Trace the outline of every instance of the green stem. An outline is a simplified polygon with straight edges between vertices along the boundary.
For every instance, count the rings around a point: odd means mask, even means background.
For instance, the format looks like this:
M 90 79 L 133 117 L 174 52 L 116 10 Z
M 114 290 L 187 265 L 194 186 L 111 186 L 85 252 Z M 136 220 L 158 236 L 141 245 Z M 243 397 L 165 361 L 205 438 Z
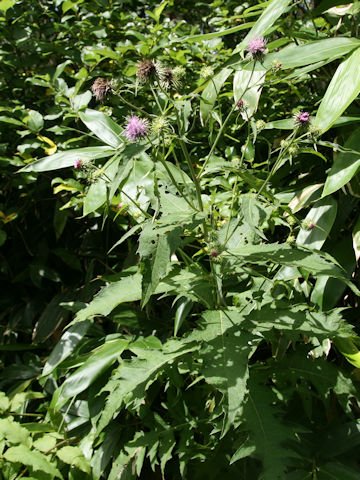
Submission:
M 247 90 L 250 84 L 251 79 L 252 79 L 256 63 L 256 61 L 254 61 L 249 79 L 243 93 L 237 101 L 232 107 L 230 111 L 222 125 L 210 150 L 209 154 L 207 156 L 198 176 L 200 178 L 208 162 L 218 143 L 229 120 L 232 114 L 236 108 L 238 103 L 242 98 Z
M 152 85 L 150 85 L 151 90 L 153 94 L 155 101 L 161 113 L 163 114 L 164 112 L 159 101 L 156 93 Z
M 296 128 L 288 138 L 290 139 L 290 143 L 287 148 L 281 150 L 278 158 L 275 162 L 267 177 L 261 186 L 257 194 L 258 198 L 260 194 L 263 190 L 269 181 L 272 176 L 275 172 L 280 164 L 285 154 L 293 143 L 296 138 L 297 130 Z
M 143 114 L 145 116 L 151 118 L 151 115 L 139 107 L 127 101 L 119 92 L 115 92 L 115 93 L 123 103 L 124 103 L 131 108 L 137 110 Z

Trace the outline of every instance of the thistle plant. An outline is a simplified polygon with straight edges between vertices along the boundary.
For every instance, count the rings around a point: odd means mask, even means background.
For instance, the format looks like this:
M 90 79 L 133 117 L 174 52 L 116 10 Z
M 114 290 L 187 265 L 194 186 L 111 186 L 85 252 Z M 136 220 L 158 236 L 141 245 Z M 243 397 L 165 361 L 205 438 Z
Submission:
M 54 190 L 63 211 L 76 212 L 74 221 L 87 222 L 81 251 L 88 270 L 77 302 L 61 302 L 74 313 L 65 333 L 44 366 L 43 376 L 49 383 L 53 398 L 48 415 L 60 424 L 59 429 L 73 429 L 97 480 L 105 478 L 232 478 L 278 480 L 294 478 L 355 478 L 359 396 L 353 367 L 360 368 L 357 329 L 348 319 L 348 308 L 360 293 L 351 276 L 359 246 L 352 251 L 352 241 L 359 243 L 359 227 L 353 207 L 344 209 L 355 235 L 342 237 L 346 221 L 338 216 L 337 198 L 344 186 L 328 173 L 328 152 L 337 149 L 342 165 L 353 165 L 345 154 L 356 155 L 356 139 L 351 137 L 343 148 L 326 136 L 350 103 L 348 98 L 338 116 L 332 114 L 333 102 L 308 95 L 306 106 L 299 103 L 302 77 L 330 60 L 328 40 L 347 55 L 338 75 L 343 79 L 348 68 L 355 76 L 359 64 L 353 58 L 359 43 L 347 37 L 323 39 L 323 32 L 295 43 L 288 34 L 280 15 L 292 19 L 293 6 L 272 2 L 260 5 L 262 14 L 248 33 L 237 28 L 210 33 L 210 39 L 239 34 L 234 52 L 218 47 L 218 57 L 205 49 L 199 53 L 199 36 L 187 35 L 182 48 L 174 32 L 165 49 L 159 39 L 161 10 L 150 11 L 152 39 L 127 51 L 127 45 L 119 45 L 117 50 L 98 49 L 110 58 L 121 52 L 125 74 L 114 80 L 95 79 L 92 89 L 96 101 L 108 101 L 107 107 L 79 108 L 75 115 L 91 132 L 76 139 L 85 146 L 58 152 L 23 166 L 24 173 L 70 167 L 72 179 L 54 178 Z M 102 242 L 107 245 L 105 255 L 88 262 L 87 254 Z M 337 246 L 338 239 L 352 252 L 343 269 Z M 316 60 L 303 58 L 309 43 L 316 51 Z M 352 443 L 339 448 L 333 440 L 338 434 Z M 102 68 L 96 63 L 93 74 Z

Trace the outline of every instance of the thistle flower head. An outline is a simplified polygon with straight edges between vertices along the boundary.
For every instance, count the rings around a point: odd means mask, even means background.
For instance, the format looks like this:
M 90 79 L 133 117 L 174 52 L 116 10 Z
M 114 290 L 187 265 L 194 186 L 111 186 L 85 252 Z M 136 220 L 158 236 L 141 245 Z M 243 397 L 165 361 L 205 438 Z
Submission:
M 157 65 L 152 60 L 144 59 L 139 62 L 138 61 L 136 75 L 139 80 L 141 83 L 145 83 L 154 79 L 158 72 L 157 71 Z
M 279 71 L 282 67 L 282 63 L 276 60 L 273 60 L 271 64 L 271 69 L 274 73 L 275 72 Z
M 206 80 L 214 75 L 214 71 L 212 67 L 208 66 L 204 66 L 200 71 L 200 77 L 205 80 Z
M 111 82 L 102 78 L 98 77 L 94 82 L 91 88 L 93 94 L 96 100 L 102 102 L 109 92 L 113 91 L 113 88 Z
M 240 110 L 243 110 L 244 108 L 244 102 L 241 98 L 237 103 L 236 107 Z
M 127 118 L 128 122 L 125 128 L 125 135 L 127 139 L 131 142 L 135 142 L 140 139 L 144 137 L 147 133 L 148 129 L 148 122 L 146 119 L 142 119 L 136 115 L 132 114 L 130 118 Z
M 83 164 L 82 160 L 79 159 L 75 161 L 73 167 L 75 169 L 80 169 L 83 165 Z
M 171 88 L 177 89 L 181 87 L 181 76 L 183 76 L 186 70 L 182 67 L 177 67 L 173 69 L 167 66 L 163 67 L 160 67 L 159 73 L 160 83 L 162 87 L 166 90 L 173 89 Z
M 309 124 L 310 120 L 310 116 L 308 112 L 296 112 L 294 116 L 294 121 L 296 125 L 301 126 L 306 126 Z
M 253 39 L 249 41 L 247 48 L 247 49 L 252 56 L 257 58 L 261 58 L 264 54 L 266 50 L 266 40 L 262 37 L 254 37 Z

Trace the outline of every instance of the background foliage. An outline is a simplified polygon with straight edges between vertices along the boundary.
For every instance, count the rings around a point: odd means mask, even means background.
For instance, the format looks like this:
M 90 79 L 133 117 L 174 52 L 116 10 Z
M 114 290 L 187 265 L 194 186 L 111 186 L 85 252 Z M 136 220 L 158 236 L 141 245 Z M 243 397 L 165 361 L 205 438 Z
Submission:
M 0 5 L 0 69 L 1 267 L 0 479 L 62 479 L 202 478 L 355 480 L 359 478 L 359 346 L 357 262 L 360 248 L 359 185 L 359 75 L 358 2 L 342 6 L 339 1 L 306 2 L 164 1 L 27 1 L 1 0 Z M 173 68 L 184 67 L 185 74 L 171 90 L 159 81 L 143 85 L 135 74 L 144 57 Z M 153 121 L 150 135 L 133 144 L 126 139 L 124 129 L 132 113 Z M 90 89 L 97 77 L 113 82 L 104 102 L 97 102 Z M 265 55 L 255 59 L 247 52 L 248 42 L 261 35 L 268 41 Z M 310 125 L 299 127 L 292 117 L 302 111 L 310 112 Z M 162 129 L 154 127 L 158 118 L 165 119 Z

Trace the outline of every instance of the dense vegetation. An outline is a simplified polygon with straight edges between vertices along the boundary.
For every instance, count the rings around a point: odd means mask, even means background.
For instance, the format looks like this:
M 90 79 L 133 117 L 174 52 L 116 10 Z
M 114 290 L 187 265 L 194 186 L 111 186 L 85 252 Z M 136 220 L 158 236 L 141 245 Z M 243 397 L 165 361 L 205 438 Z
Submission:
M 360 253 L 360 127 L 360 52 L 358 2 L 343 6 L 336 0 L 317 2 L 281 0 L 242 3 L 230 0 L 199 1 L 91 0 L 0 0 L 0 77 L 1 259 L 0 480 L 125 479 L 359 480 L 358 450 L 360 443 L 360 339 L 357 264 Z

